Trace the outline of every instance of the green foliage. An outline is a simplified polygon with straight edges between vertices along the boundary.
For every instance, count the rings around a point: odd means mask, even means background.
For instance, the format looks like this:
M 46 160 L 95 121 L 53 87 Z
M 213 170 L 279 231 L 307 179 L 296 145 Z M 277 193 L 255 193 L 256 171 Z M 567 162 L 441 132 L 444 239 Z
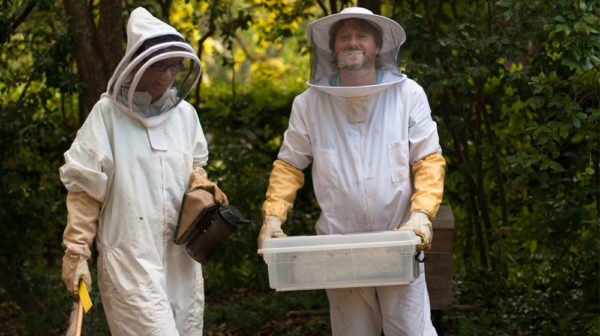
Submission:
M 0 196 L 0 233 L 4 239 L 0 249 L 0 269 L 2 273 L 2 289 L 0 293 L 2 301 L 19 303 L 21 314 L 13 318 L 19 322 L 21 334 L 59 334 L 72 300 L 64 290 L 60 276 L 60 266 L 62 255 L 60 243 L 65 220 L 64 201 L 64 190 L 58 178 L 58 168 L 63 162 L 62 154 L 69 145 L 74 131 L 67 127 L 65 117 L 69 112 L 57 92 L 75 92 L 78 84 L 69 70 L 71 66 L 68 62 L 69 47 L 66 43 L 54 15 L 60 8 L 44 2 L 37 4 L 46 10 L 46 15 L 33 14 L 36 21 L 25 21 L 2 46 L 0 78 L 1 105 L 0 112 L 0 178 L 2 189 Z M 23 8 L 16 6 L 10 15 L 15 15 Z
M 330 329 L 328 316 L 318 317 L 313 317 L 310 324 L 302 323 L 294 323 L 293 318 L 287 318 L 287 312 L 294 310 L 307 310 L 326 309 L 328 305 L 325 290 L 317 291 L 287 292 L 276 293 L 271 295 L 257 296 L 253 293 L 242 292 L 229 294 L 217 299 L 208 297 L 209 303 L 206 308 L 205 321 L 208 331 L 219 332 L 229 332 L 236 334 L 256 335 L 260 334 L 277 335 L 321 335 L 328 334 Z M 216 301 L 217 305 L 212 306 L 211 301 Z M 274 321 L 286 321 L 277 323 Z
M 598 297 L 599 293 L 594 285 L 598 278 L 599 256 L 597 246 L 588 243 L 585 251 L 571 251 L 568 257 L 558 256 L 548 259 L 549 251 L 533 253 L 529 256 L 518 257 L 518 270 L 501 284 L 494 273 L 483 271 L 455 274 L 455 296 L 460 298 L 457 303 L 463 306 L 475 307 L 472 312 L 452 311 L 445 317 L 451 324 L 450 328 L 460 330 L 459 335 L 473 335 L 485 330 L 485 334 L 494 335 L 597 335 L 599 331 L 597 305 L 591 302 L 589 298 Z M 599 234 L 597 220 L 594 231 L 595 236 Z
M 449 318 L 455 328 L 465 335 L 479 334 L 522 335 L 555 334 L 585 335 L 598 333 L 598 311 L 599 189 L 600 128 L 599 109 L 599 8 L 595 2 L 535 1 L 502 0 L 492 6 L 487 2 L 443 4 L 437 9 L 421 7 L 403 8 L 397 17 L 408 29 L 407 36 L 415 36 L 401 54 L 407 72 L 428 90 L 433 112 L 438 121 L 445 156 L 448 161 L 445 201 L 452 205 L 457 222 L 457 238 L 455 271 L 457 304 L 479 304 L 481 310 L 476 314 L 457 313 Z
M 461 335 L 597 335 L 600 331 L 599 274 L 600 212 L 600 7 L 594 1 L 439 1 L 435 7 L 416 1 L 383 1 L 382 13 L 399 21 L 409 36 L 398 57 L 402 69 L 426 89 L 447 162 L 444 202 L 452 206 L 455 218 L 454 304 L 474 309 L 446 311 L 445 328 Z M 252 224 L 243 228 L 204 268 L 207 303 L 205 315 L 206 332 L 244 334 L 315 335 L 329 333 L 328 316 L 311 318 L 308 324 L 287 316 L 289 310 L 328 308 L 323 291 L 275 292 L 269 288 L 266 265 L 256 253 L 256 238 L 262 221 L 261 212 L 271 166 L 280 146 L 294 96 L 304 90 L 308 68 L 305 26 L 325 9 L 313 1 L 185 1 L 172 10 L 173 22 L 196 40 L 213 23 L 214 39 L 206 42 L 202 60 L 205 66 L 201 95 L 192 96 L 209 143 L 209 177 L 218 182 L 231 201 Z M 9 27 L 30 2 L 10 1 L 2 4 L 0 39 L 0 186 L 0 234 L 5 239 L 0 248 L 0 316 L 19 334 L 61 334 L 73 299 L 65 291 L 60 276 L 62 249 L 60 245 L 65 221 L 64 190 L 57 176 L 63 154 L 75 136 L 79 93 L 85 83 L 79 83 L 73 52 L 74 44 L 62 21 L 62 2 L 39 1 L 30 16 L 13 30 Z M 289 235 L 312 234 L 320 211 L 313 196 L 310 169 L 305 170 L 306 184 L 300 191 L 284 228 Z M 85 317 L 84 334 L 108 334 L 97 287 L 92 293 L 95 308 Z M 207 22 L 212 9 L 216 20 Z M 152 8 L 161 8 L 157 2 L 149 2 Z

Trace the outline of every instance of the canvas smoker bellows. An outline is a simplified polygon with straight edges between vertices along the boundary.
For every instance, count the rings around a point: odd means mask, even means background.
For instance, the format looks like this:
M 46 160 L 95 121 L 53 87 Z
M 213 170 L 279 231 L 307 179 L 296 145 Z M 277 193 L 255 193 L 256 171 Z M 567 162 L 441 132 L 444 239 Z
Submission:
M 416 279 L 419 274 L 418 262 L 415 257 L 416 253 L 416 245 L 420 242 L 420 238 L 410 231 L 385 231 L 379 232 L 289 237 L 285 238 L 273 238 L 265 240 L 262 248 L 257 252 L 262 253 L 268 268 L 270 287 L 279 291 L 372 286 L 407 284 Z

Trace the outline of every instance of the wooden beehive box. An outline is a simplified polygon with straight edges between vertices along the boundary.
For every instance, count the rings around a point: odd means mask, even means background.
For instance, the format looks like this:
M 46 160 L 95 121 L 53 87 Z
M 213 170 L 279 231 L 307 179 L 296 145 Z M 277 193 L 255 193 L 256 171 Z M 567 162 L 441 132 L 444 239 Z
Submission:
M 452 275 L 454 218 L 452 212 L 451 207 L 447 205 L 442 205 L 439 210 L 435 220 L 432 222 L 433 228 L 433 237 L 431 249 L 426 251 L 425 272 L 427 286 L 432 310 L 444 310 L 450 308 L 452 303 Z

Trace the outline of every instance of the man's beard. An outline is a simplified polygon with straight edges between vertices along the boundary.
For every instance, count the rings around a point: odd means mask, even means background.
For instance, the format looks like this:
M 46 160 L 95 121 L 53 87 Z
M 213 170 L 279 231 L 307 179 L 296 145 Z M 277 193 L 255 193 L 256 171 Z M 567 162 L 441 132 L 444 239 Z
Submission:
M 355 50 L 345 50 L 339 53 L 336 57 L 336 62 L 340 70 L 351 71 L 355 71 L 359 70 L 370 69 L 374 67 L 375 61 L 375 55 L 372 53 L 366 53 L 364 50 L 359 49 Z

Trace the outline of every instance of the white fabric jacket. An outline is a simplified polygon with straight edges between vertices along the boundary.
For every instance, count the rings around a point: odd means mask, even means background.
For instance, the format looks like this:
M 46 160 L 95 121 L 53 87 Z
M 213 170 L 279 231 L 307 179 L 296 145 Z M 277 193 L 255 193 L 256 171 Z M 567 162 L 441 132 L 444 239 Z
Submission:
M 390 230 L 397 227 L 408 219 L 412 190 L 410 166 L 430 153 L 441 152 L 436 124 L 431 118 L 429 105 L 423 89 L 415 82 L 402 75 L 401 80 L 386 75 L 383 85 L 372 86 L 373 90 L 362 90 L 370 95 L 363 97 L 348 97 L 361 91 L 339 89 L 340 95 L 336 95 L 334 90 L 323 90 L 315 86 L 296 97 L 292 109 L 290 120 L 278 158 L 301 170 L 312 164 L 312 174 L 314 191 L 322 212 L 316 226 L 317 234 L 330 234 Z M 352 110 L 348 105 L 355 104 L 359 99 L 369 114 L 364 122 L 350 122 L 349 115 Z M 384 83 L 397 82 L 391 86 Z
M 83 191 L 102 203 L 102 207 L 97 230 L 96 242 L 99 253 L 98 264 L 98 282 L 103 304 L 112 335 L 201 335 L 203 326 L 204 293 L 201 264 L 194 261 L 187 253 L 184 245 L 174 245 L 173 238 L 182 197 L 187 188 L 192 168 L 206 164 L 208 156 L 207 144 L 195 110 L 191 105 L 183 101 L 165 115 L 157 116 L 159 122 L 143 123 L 138 114 L 129 112 L 111 96 L 105 93 L 94 107 L 79 131 L 71 147 L 65 154 L 66 163 L 60 168 L 60 178 L 69 191 Z M 144 10 L 136 9 L 131 15 L 128 27 L 128 44 L 140 45 L 139 39 L 145 39 L 167 31 L 172 34 L 172 28 L 151 16 Z M 129 48 L 125 58 L 129 58 L 136 48 Z M 114 78 L 125 74 L 115 73 Z

